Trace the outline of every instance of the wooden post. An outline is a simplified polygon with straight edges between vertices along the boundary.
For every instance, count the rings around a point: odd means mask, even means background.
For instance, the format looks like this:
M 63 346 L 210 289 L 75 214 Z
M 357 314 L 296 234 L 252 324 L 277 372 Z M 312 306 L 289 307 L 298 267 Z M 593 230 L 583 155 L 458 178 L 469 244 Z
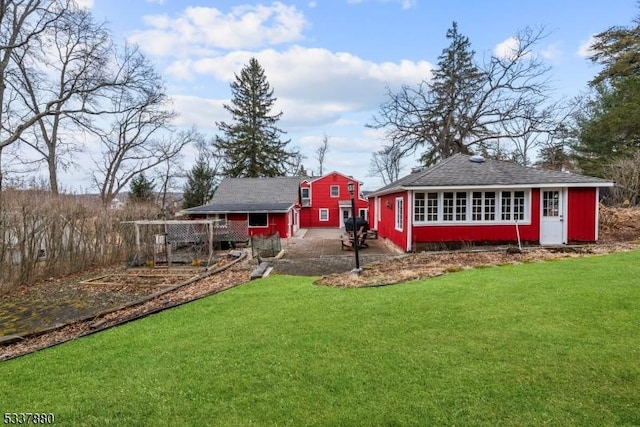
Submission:
M 140 233 L 138 221 L 134 222 L 135 232 L 135 237 L 137 254 L 138 260 L 141 261 L 140 239 Z

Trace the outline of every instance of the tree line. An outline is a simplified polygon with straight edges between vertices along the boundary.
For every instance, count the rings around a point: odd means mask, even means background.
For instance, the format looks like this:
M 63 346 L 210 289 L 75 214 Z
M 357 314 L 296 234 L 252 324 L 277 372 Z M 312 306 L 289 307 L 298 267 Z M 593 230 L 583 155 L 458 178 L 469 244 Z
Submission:
M 369 175 L 381 177 L 386 185 L 398 179 L 408 155 L 419 155 L 421 166 L 428 166 L 457 153 L 477 153 L 489 158 L 513 161 L 523 165 L 583 173 L 616 181 L 611 201 L 635 206 L 640 203 L 640 15 L 628 26 L 614 26 L 596 35 L 589 60 L 602 68 L 589 83 L 586 93 L 571 100 L 559 101 L 553 98 L 550 77 L 551 70 L 539 59 L 536 48 L 547 34 L 543 28 L 522 30 L 512 39 L 506 51 L 485 55 L 480 62 L 468 38 L 461 34 L 455 21 L 445 35 L 450 44 L 442 51 L 432 75 L 414 85 L 404 85 L 397 92 L 387 88 L 386 100 L 367 126 L 382 131 L 386 144 L 372 155 Z
M 45 166 L 48 175 L 47 186 L 53 195 L 60 192 L 58 173 L 71 167 L 88 139 L 101 147 L 92 162 L 91 182 L 105 205 L 128 187 L 135 201 L 147 200 L 154 190 L 165 196 L 180 178 L 186 178 L 183 207 L 195 206 L 209 201 L 221 177 L 265 177 L 308 173 L 302 163 L 305 158 L 277 124 L 283 113 L 273 111 L 277 99 L 259 62 L 252 57 L 230 83 L 231 99 L 224 107 L 231 119 L 214 123 L 220 132 L 209 140 L 195 128 L 179 130 L 172 123 L 178 113 L 172 110 L 162 77 L 136 45 L 115 42 L 105 23 L 96 22 L 91 13 L 78 7 L 74 0 L 4 0 L 0 5 L 0 195 L 5 177 L 15 170 L 30 172 Z M 618 197 L 637 205 L 640 179 L 629 171 L 639 170 L 638 104 L 639 86 L 640 17 L 629 26 L 611 27 L 596 36 L 591 60 L 602 68 L 592 80 L 587 94 L 570 101 L 554 99 L 549 68 L 536 52 L 547 34 L 544 28 L 526 28 L 518 32 L 500 52 L 478 56 L 455 22 L 444 36 L 449 44 L 442 51 L 431 74 L 418 83 L 404 85 L 398 90 L 386 89 L 386 99 L 366 126 L 382 131 L 384 145 L 372 154 L 370 172 L 387 183 L 398 179 L 408 158 L 417 155 L 422 166 L 431 165 L 456 153 L 475 153 L 528 165 L 579 172 L 616 180 Z M 181 153 L 187 144 L 195 144 L 199 155 L 193 168 L 185 173 L 181 166 Z M 330 138 L 326 134 L 314 155 L 322 175 Z

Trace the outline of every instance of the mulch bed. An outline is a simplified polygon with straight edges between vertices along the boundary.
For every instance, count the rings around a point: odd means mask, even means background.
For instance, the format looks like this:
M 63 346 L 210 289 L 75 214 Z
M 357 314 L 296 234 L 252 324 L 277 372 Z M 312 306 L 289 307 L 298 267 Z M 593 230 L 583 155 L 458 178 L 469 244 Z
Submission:
M 638 246 L 630 244 L 618 244 L 614 245 L 598 245 L 547 249 L 539 248 L 525 249 L 521 252 L 513 249 L 437 252 L 425 252 L 400 256 L 388 261 L 371 263 L 364 267 L 358 275 L 351 272 L 326 275 L 314 282 L 315 284 L 333 287 L 363 287 L 382 286 L 439 276 L 449 272 L 461 271 L 465 269 L 534 262 L 560 258 L 577 257 L 593 254 L 603 254 L 620 251 L 638 249 Z
M 134 303 L 115 310 L 109 309 L 97 315 L 94 306 L 94 315 L 63 325 L 58 325 L 24 337 L 16 337 L 15 342 L 7 341 L 4 345 L 0 345 L 0 361 L 7 360 L 13 358 L 118 325 L 173 307 L 232 288 L 240 284 L 248 282 L 253 266 L 243 261 L 215 274 L 196 280 L 189 284 L 165 291 L 159 291 L 154 287 L 155 292 L 143 294 L 143 298 L 136 300 L 140 293 L 135 293 L 128 295 L 134 298 Z M 126 292 L 127 288 L 133 285 L 122 285 L 119 292 Z M 115 271 L 111 274 L 123 274 Z M 97 286 L 84 284 L 82 286 Z M 151 295 L 161 293 L 155 297 Z M 132 289 L 138 289 L 134 285 Z

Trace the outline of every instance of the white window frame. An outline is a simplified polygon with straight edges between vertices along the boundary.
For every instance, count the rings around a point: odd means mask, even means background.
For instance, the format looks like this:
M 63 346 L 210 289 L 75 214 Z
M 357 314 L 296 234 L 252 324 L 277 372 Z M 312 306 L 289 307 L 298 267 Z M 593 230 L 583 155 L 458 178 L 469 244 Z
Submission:
M 301 197 L 303 200 L 310 199 L 310 187 L 302 187 L 301 190 Z M 305 198 L 304 193 L 305 189 L 307 191 L 307 195 Z
M 340 196 L 340 186 L 338 185 L 331 185 L 330 188 L 330 197 L 335 198 L 339 198 Z M 337 193 L 335 196 L 333 193 L 334 188 L 337 189 Z
M 268 228 L 269 226 L 269 214 L 267 213 L 255 212 L 257 213 L 248 213 L 247 216 L 248 227 L 251 228 Z M 262 215 L 263 213 L 266 217 L 266 224 L 264 225 L 251 225 L 251 221 L 250 218 L 252 214 L 256 215 L 258 214 Z
M 461 190 L 453 189 L 414 191 L 414 205 L 412 211 L 413 224 L 417 226 L 450 225 L 496 225 L 515 224 L 515 216 L 518 212 L 515 207 L 523 207 L 523 217 L 516 220 L 520 224 L 531 224 L 531 204 L 532 190 L 528 188 L 480 188 Z M 415 194 L 424 192 L 424 220 L 420 221 L 416 220 Z M 437 221 L 428 220 L 429 214 L 429 193 L 437 193 Z M 482 192 L 481 205 L 476 207 L 481 208 L 481 220 L 473 219 L 473 192 Z M 503 192 L 510 192 L 510 215 L 508 220 L 502 220 L 502 202 Z M 451 202 L 452 220 L 444 220 L 444 193 L 454 193 Z M 457 207 L 465 205 L 465 220 L 456 220 Z M 466 201 L 458 203 L 459 193 L 466 193 Z M 494 193 L 495 199 L 486 199 L 486 193 Z M 493 220 L 487 218 L 490 208 L 492 208 Z M 523 193 L 523 198 L 516 198 L 516 193 Z M 515 205 L 518 200 L 523 200 L 522 204 Z M 492 200 L 494 204 L 487 203 L 487 200 Z
M 404 197 L 396 197 L 395 200 L 395 229 L 398 231 L 403 231 L 404 227 Z
M 328 222 L 329 220 L 329 209 L 327 208 L 320 208 L 319 211 L 319 221 L 324 222 Z M 323 219 L 323 213 L 327 214 L 325 219 Z

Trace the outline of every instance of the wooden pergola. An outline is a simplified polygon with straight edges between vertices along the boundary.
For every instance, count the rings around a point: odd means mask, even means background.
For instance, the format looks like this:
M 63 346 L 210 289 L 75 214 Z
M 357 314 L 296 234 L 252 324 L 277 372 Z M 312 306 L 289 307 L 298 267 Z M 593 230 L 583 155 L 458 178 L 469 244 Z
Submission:
M 214 231 L 217 220 L 199 219 L 195 220 L 143 220 L 127 221 L 127 223 L 133 223 L 135 230 L 135 237 L 136 251 L 139 258 L 141 255 L 141 243 L 140 239 L 141 235 L 140 230 L 141 226 L 164 226 L 164 241 L 154 243 L 157 245 L 164 245 L 166 249 L 171 242 L 191 243 L 199 242 L 202 240 L 196 237 L 202 234 L 194 230 L 192 226 L 197 225 L 206 226 L 207 231 L 206 234 L 208 245 L 209 254 L 213 254 Z M 169 235 L 169 226 L 183 227 L 188 231 L 170 236 L 172 239 L 166 239 Z M 167 265 L 172 265 L 169 255 L 167 258 Z

